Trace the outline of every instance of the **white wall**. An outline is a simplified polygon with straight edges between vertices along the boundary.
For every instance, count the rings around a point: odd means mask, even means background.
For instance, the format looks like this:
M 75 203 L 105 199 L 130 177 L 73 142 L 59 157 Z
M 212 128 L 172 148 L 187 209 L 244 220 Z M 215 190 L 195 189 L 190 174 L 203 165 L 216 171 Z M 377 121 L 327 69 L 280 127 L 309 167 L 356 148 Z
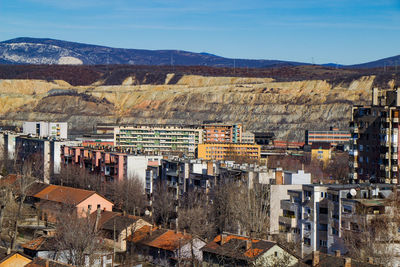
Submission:
M 288 190 L 300 190 L 302 189 L 302 185 L 288 185 L 284 184 L 286 185 L 271 185 L 270 194 L 270 230 L 271 234 L 278 233 L 279 233 L 279 216 L 283 215 L 283 211 L 281 208 L 281 200 L 288 200 L 291 198 L 288 194 Z
M 291 184 L 295 185 L 310 184 L 311 182 L 311 174 L 309 173 L 305 173 L 304 170 L 299 170 L 298 173 L 286 172 L 284 172 L 284 184 Z
M 146 171 L 148 164 L 149 159 L 156 160 L 160 161 L 162 158 L 162 156 L 140 156 L 128 155 L 127 158 L 127 179 L 131 178 L 136 177 L 142 182 L 144 188 L 145 188 L 146 180 Z

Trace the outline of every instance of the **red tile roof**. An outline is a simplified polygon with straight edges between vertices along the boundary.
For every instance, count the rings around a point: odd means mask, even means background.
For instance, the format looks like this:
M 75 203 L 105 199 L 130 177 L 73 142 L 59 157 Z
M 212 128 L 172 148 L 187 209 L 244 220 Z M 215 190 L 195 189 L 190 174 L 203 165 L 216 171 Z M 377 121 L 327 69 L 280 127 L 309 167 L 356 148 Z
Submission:
M 221 235 L 214 238 L 215 239 L 202 248 L 203 251 L 219 255 L 227 256 L 232 258 L 248 260 L 253 260 L 264 253 L 277 244 L 277 243 L 269 241 L 257 239 L 251 239 L 247 237 L 234 235 L 226 235 L 225 240 L 223 244 L 221 244 Z M 251 246 L 248 248 L 246 245 L 249 240 L 251 242 Z
M 42 200 L 46 200 L 61 203 L 72 205 L 77 205 L 83 201 L 96 193 L 95 191 L 91 191 L 87 190 L 55 185 L 50 185 L 33 196 Z
M 180 232 L 176 232 L 173 230 L 162 229 L 158 229 L 154 227 L 148 226 L 144 226 L 134 232 L 134 234 L 128 237 L 127 240 L 134 243 L 151 247 L 159 248 L 164 250 L 173 251 L 179 248 L 183 245 L 190 241 L 193 237 L 189 234 L 184 234 Z

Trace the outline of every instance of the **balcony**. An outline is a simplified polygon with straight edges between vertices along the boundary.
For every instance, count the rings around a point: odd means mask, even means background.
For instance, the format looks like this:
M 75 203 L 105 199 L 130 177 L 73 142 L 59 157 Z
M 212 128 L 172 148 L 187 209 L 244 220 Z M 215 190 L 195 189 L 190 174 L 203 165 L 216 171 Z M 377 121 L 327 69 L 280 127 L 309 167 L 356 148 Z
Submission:
M 297 227 L 297 221 L 296 217 L 291 217 L 279 216 L 279 221 L 281 224 L 290 225 L 291 228 L 293 228 Z
M 298 210 L 298 205 L 295 203 L 290 202 L 290 200 L 281 200 L 281 209 L 284 210 L 292 211 L 294 212 Z

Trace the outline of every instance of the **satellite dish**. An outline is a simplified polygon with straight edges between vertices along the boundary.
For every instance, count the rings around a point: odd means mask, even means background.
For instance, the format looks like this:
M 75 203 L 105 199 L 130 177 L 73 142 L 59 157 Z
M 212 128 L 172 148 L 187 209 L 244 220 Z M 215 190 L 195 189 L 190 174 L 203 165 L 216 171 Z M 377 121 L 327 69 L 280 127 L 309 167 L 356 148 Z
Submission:
M 351 196 L 354 197 L 355 197 L 357 192 L 356 191 L 353 187 L 350 191 Z

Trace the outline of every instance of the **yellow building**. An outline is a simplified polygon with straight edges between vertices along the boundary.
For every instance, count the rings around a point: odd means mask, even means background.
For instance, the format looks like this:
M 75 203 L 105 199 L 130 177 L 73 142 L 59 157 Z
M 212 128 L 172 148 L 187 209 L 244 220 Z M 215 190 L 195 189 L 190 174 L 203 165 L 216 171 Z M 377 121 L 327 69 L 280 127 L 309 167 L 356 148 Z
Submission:
M 311 156 L 313 160 L 319 160 L 327 164 L 328 162 L 331 158 L 331 153 L 332 149 L 330 143 L 320 143 L 314 142 L 311 147 Z
M 261 147 L 260 145 L 253 144 L 231 143 L 206 143 L 198 145 L 197 157 L 201 159 L 210 160 L 236 160 L 241 159 L 258 160 L 260 159 Z

